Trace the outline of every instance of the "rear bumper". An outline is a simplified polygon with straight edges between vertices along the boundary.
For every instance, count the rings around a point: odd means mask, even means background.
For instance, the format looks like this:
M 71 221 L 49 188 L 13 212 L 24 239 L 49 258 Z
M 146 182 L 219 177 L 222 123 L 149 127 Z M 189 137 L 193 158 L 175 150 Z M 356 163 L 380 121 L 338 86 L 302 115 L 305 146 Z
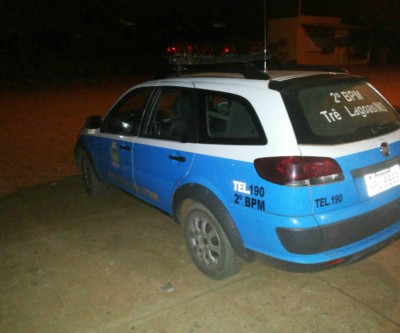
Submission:
M 290 262 L 278 259 L 264 255 L 262 257 L 262 261 L 265 261 L 267 264 L 286 271 L 295 272 L 315 272 L 333 268 L 337 266 L 344 265 L 349 265 L 367 257 L 377 252 L 386 247 L 400 238 L 400 232 L 397 233 L 381 242 L 377 243 L 370 247 L 350 255 L 338 258 L 328 261 L 320 263 L 314 264 L 306 264 Z
M 390 203 L 368 212 L 339 222 L 320 227 L 308 228 L 275 228 L 281 243 L 288 252 L 295 254 L 316 254 L 340 248 L 349 245 L 373 235 L 396 224 L 400 219 L 400 198 Z

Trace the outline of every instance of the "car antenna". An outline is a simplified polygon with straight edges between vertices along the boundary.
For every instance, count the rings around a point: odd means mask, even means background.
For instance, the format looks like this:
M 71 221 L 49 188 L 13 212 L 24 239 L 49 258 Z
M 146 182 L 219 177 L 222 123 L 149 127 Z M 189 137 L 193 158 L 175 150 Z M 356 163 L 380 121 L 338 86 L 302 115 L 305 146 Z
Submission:
M 263 49 L 264 57 L 264 71 L 266 74 L 267 70 L 267 45 L 266 28 L 267 21 L 266 16 L 266 0 L 264 0 L 264 51 Z

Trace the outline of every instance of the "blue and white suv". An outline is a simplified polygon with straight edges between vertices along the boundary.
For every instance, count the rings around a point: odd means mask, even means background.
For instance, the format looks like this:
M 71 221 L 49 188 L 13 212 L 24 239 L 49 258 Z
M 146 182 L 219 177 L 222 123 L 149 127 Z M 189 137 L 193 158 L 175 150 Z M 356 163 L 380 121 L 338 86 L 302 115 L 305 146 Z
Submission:
M 140 84 L 127 91 L 112 107 L 104 117 L 92 116 L 88 118 L 76 145 L 76 160 L 82 171 L 85 188 L 90 195 L 100 194 L 108 182 L 170 214 L 184 229 L 187 247 L 193 261 L 202 272 L 215 279 L 223 279 L 237 272 L 243 261 L 253 261 L 257 252 L 270 259 L 271 263 L 285 269 L 302 271 L 317 270 L 355 261 L 382 248 L 400 236 L 400 119 L 395 109 L 363 78 L 346 73 L 285 71 L 246 71 L 227 73 L 210 73 L 157 80 Z

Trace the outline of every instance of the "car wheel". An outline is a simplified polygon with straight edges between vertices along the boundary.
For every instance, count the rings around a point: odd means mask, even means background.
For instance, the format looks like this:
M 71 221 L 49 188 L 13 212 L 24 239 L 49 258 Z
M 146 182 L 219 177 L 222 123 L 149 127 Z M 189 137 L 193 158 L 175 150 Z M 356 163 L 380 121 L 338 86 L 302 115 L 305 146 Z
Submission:
M 220 280 L 233 275 L 240 270 L 242 262 L 233 249 L 229 240 L 223 229 L 214 216 L 206 207 L 196 201 L 188 210 L 184 223 L 184 229 L 186 244 L 190 255 L 196 266 L 204 273 L 213 279 Z
M 93 166 L 91 161 L 88 156 L 84 153 L 82 153 L 81 158 L 81 169 L 83 180 L 84 186 L 87 193 L 91 196 L 98 196 L 105 192 L 106 187 L 106 183 L 101 180 L 98 176 Z

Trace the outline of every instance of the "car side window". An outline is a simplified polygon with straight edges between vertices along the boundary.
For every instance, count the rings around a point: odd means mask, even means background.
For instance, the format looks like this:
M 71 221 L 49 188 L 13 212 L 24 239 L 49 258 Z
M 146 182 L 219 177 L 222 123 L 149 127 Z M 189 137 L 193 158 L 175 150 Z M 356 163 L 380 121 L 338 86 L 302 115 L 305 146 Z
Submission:
M 196 95 L 195 89 L 179 87 L 162 87 L 151 114 L 146 131 L 143 134 L 144 136 L 166 140 L 169 140 L 185 142 L 195 142 L 197 138 L 197 123 L 196 116 L 197 112 Z
M 207 143 L 226 144 L 265 144 L 266 140 L 265 136 L 257 116 L 252 106 L 247 100 L 240 96 L 220 92 L 204 91 L 201 98 L 202 109 L 204 117 L 204 126 L 201 137 L 202 141 Z
M 154 88 L 152 87 L 142 87 L 144 88 L 139 88 L 132 91 L 122 98 L 106 117 L 102 131 L 115 134 L 137 136 L 144 111 L 147 105 L 152 92 Z

